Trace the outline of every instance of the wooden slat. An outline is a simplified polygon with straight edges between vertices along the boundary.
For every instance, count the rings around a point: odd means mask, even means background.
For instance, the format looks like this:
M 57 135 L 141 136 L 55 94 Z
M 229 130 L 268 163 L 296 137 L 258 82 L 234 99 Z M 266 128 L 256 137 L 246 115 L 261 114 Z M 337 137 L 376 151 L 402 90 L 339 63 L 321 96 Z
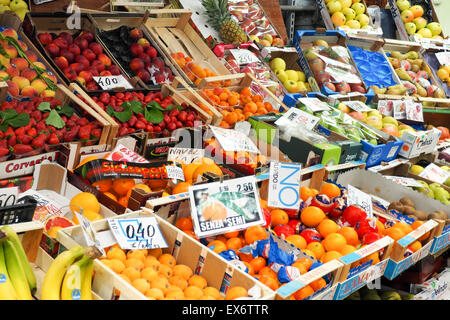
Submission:
M 169 30 L 165 28 L 157 28 L 156 30 L 158 35 L 160 39 L 164 41 L 164 43 L 168 49 L 168 53 L 182 52 L 186 54 L 185 48 L 181 45 Z

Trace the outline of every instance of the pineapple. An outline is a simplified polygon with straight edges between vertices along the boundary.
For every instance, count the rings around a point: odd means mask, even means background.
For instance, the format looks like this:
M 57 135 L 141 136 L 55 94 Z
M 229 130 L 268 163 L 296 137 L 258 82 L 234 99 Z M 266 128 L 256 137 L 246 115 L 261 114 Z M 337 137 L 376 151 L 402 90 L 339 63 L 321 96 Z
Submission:
M 236 21 L 232 19 L 227 6 L 228 0 L 202 0 L 202 4 L 206 11 L 208 18 L 208 22 L 213 28 L 219 32 L 222 40 L 227 44 L 234 44 L 243 43 L 247 41 L 247 37 L 240 26 Z

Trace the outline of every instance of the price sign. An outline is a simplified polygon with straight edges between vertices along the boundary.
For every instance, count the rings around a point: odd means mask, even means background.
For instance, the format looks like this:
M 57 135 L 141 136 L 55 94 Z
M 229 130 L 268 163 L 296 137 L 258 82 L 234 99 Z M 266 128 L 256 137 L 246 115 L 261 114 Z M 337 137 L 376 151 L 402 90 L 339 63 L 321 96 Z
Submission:
M 181 168 L 177 166 L 173 165 L 171 166 L 166 166 L 167 175 L 169 179 L 173 179 L 178 180 L 185 181 L 184 174 L 182 168 Z
M 328 104 L 322 101 L 317 98 L 299 98 L 298 101 L 303 104 L 309 109 L 313 112 L 326 111 L 330 110 L 330 108 Z
M 123 75 L 114 75 L 112 76 L 95 76 L 93 77 L 94 79 L 103 90 L 110 90 L 116 88 L 120 88 L 122 87 L 126 89 L 133 89 L 133 88 L 129 82 L 125 79 Z
M 385 178 L 386 178 L 393 181 L 398 184 L 408 187 L 422 187 L 423 185 L 418 182 L 417 181 L 417 180 L 411 178 L 395 176 L 385 176 Z
M 438 183 L 443 184 L 449 177 L 450 179 L 450 173 L 442 169 L 438 166 L 432 163 L 429 164 L 429 165 L 422 170 L 419 174 L 419 176 Z
M 15 204 L 18 197 L 19 192 L 19 188 L 17 187 L 11 187 L 9 188 L 4 188 L 0 189 L 0 207 L 4 207 L 13 205 Z
M 169 148 L 168 153 L 168 158 L 166 158 L 170 161 L 175 160 L 179 160 L 184 162 L 182 163 L 188 164 L 192 163 L 195 160 L 204 157 L 204 149 L 188 148 L 178 148 L 174 147 L 176 148 Z
M 380 113 L 385 116 L 392 116 L 393 112 L 393 101 L 389 100 L 381 100 L 377 102 L 379 103 L 378 104 L 377 108 Z
M 348 192 L 347 205 L 358 205 L 363 208 L 366 212 L 368 218 L 373 218 L 372 203 L 372 197 L 369 195 L 356 188 L 351 185 L 348 185 Z
M 439 52 L 435 53 L 435 55 L 438 60 L 441 66 L 442 65 L 450 65 L 450 52 L 446 51 L 442 52 Z
M 418 103 L 413 101 L 408 101 L 406 104 L 406 119 L 409 120 L 413 121 L 422 122 L 424 121 L 423 116 L 423 110 L 422 103 Z
M 221 234 L 233 231 L 246 229 L 252 226 L 265 224 L 264 217 L 261 210 L 255 175 L 245 177 L 218 182 L 196 185 L 189 187 L 189 191 L 191 211 L 195 234 L 200 238 Z
M 256 146 L 250 138 L 241 132 L 234 130 L 230 129 L 226 129 L 218 127 L 210 126 L 211 129 L 214 135 L 217 139 L 225 151 L 243 151 L 260 154 L 260 152 Z
M 365 112 L 369 112 L 373 110 L 374 109 L 372 109 L 362 102 L 360 101 L 346 101 L 343 103 L 347 105 L 347 106 L 355 111 Z
M 268 192 L 268 206 L 273 207 L 291 209 L 299 209 L 300 199 L 300 193 L 299 195 L 301 174 L 300 175 L 301 164 L 293 163 L 282 163 L 274 161 L 270 165 L 270 174 Z
M 311 130 L 315 127 L 320 120 L 321 119 L 317 117 L 301 110 L 296 108 L 290 108 L 282 117 L 275 121 L 275 125 L 279 126 L 287 124 L 300 125 L 304 126 L 306 129 Z
M 395 100 L 397 101 L 392 101 L 393 103 L 393 110 L 394 118 L 397 119 L 405 119 L 406 117 L 406 109 L 407 101 L 399 100 Z
M 238 64 L 239 65 L 243 65 L 251 63 L 255 63 L 260 61 L 252 52 L 246 49 L 230 49 L 230 52 L 236 60 Z
M 101 251 L 103 256 L 107 255 L 100 241 L 97 236 L 97 234 L 95 230 L 92 225 L 91 221 L 78 212 L 74 211 L 74 213 L 76 216 L 79 222 L 80 227 L 81 227 L 84 238 L 86 242 L 87 246 L 94 246 Z
M 144 218 L 114 219 L 108 219 L 109 226 L 120 247 L 123 249 L 143 249 L 166 248 L 168 246 L 160 230 L 155 217 L 146 217 Z

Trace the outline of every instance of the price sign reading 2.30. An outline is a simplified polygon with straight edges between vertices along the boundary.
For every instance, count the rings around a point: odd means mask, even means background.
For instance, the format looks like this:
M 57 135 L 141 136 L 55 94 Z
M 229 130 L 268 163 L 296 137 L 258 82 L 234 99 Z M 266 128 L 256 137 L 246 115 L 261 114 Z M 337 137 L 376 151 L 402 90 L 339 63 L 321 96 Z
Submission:
M 142 249 L 165 248 L 168 246 L 159 228 L 156 218 L 152 217 L 146 217 L 144 218 L 116 219 L 109 219 L 108 221 L 110 228 L 119 245 L 123 249 Z

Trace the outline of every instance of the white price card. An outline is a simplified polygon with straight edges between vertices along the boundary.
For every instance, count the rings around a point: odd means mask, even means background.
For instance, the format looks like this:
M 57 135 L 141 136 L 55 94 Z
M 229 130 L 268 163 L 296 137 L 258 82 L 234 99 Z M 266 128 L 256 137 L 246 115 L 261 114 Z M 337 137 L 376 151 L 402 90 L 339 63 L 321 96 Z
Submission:
M 250 133 L 251 128 L 251 124 L 247 121 L 238 121 L 240 122 L 236 122 L 235 125 L 234 130 L 238 131 L 248 136 Z
M 317 98 L 299 98 L 298 101 L 305 105 L 305 106 L 313 112 L 325 111 L 330 110 L 330 108 L 328 104 L 322 101 Z
M 238 64 L 239 65 L 243 65 L 252 63 L 256 63 L 260 61 L 252 52 L 246 49 L 230 49 L 230 52 L 236 60 Z
M 446 51 L 442 52 L 439 52 L 435 53 L 435 55 L 441 66 L 442 65 L 450 65 L 450 52 Z
M 377 108 L 380 113 L 385 116 L 392 116 L 393 112 L 393 101 L 391 100 L 379 100 L 378 103 Z
M 409 120 L 413 121 L 422 122 L 424 121 L 423 114 L 423 110 L 422 103 L 420 103 L 412 101 L 408 101 L 406 104 L 406 119 Z
M 169 179 L 173 179 L 178 180 L 185 181 L 185 179 L 184 174 L 182 168 L 179 167 L 174 165 L 167 165 L 166 168 L 167 175 Z
M 268 192 L 268 206 L 273 207 L 291 209 L 299 209 L 300 201 L 300 196 L 301 164 L 295 163 L 283 163 L 275 161 L 270 163 L 270 172 Z
M 19 188 L 17 187 L 11 187 L 9 188 L 1 188 L 0 191 L 0 207 L 4 207 L 9 206 L 16 204 L 17 198 L 18 200 Z
M 275 125 L 279 126 L 287 124 L 300 125 L 304 126 L 306 129 L 311 130 L 315 127 L 320 120 L 320 118 L 315 116 L 296 108 L 290 108 L 282 117 L 275 121 Z
M 118 88 L 133 89 L 132 85 L 125 79 L 123 75 L 114 75 L 112 76 L 95 76 L 93 77 L 94 79 L 100 87 L 104 90 L 110 90 L 116 88 Z
M 210 126 L 211 129 L 214 135 L 217 139 L 225 151 L 243 151 L 260 154 L 260 152 L 256 146 L 250 138 L 241 132 L 235 130 L 229 129 L 219 128 L 221 127 Z
M 107 255 L 106 254 L 106 253 L 102 244 L 101 244 L 96 232 L 92 225 L 91 221 L 78 212 L 74 211 L 74 213 L 77 218 L 87 245 L 88 246 L 94 246 L 98 249 L 99 249 L 103 256 Z
M 256 225 L 263 225 L 265 222 L 262 212 L 259 200 L 259 195 L 255 176 L 244 177 L 217 182 L 196 185 L 189 187 L 189 191 L 191 211 L 195 234 L 200 238 L 216 235 L 238 230 L 243 230 Z
M 405 119 L 406 117 L 406 109 L 407 101 L 400 100 L 396 100 L 394 101 L 393 102 L 393 117 L 396 119 Z
M 432 163 L 429 164 L 429 165 L 422 170 L 419 174 L 419 176 L 432 181 L 442 184 L 450 177 L 450 173 L 442 169 L 438 166 Z
M 167 248 L 168 246 L 161 232 L 155 217 L 142 217 L 140 218 L 114 219 L 108 219 L 109 226 L 120 247 L 123 249 L 144 249 Z
M 347 101 L 343 102 L 345 104 L 350 108 L 355 111 L 364 112 L 369 112 L 373 110 L 364 103 L 360 101 Z
M 423 185 L 421 184 L 415 179 L 405 177 L 393 176 L 385 176 L 385 178 L 386 178 L 393 181 L 398 184 L 408 187 L 422 187 Z
M 185 164 L 189 164 L 196 160 L 197 159 L 204 157 L 204 153 L 205 151 L 204 149 L 192 148 L 181 148 L 173 147 L 175 148 L 170 148 L 169 147 L 167 160 L 170 161 L 175 160 L 179 160 L 183 162 Z
M 348 206 L 353 205 L 358 205 L 366 211 L 368 219 L 369 218 L 373 218 L 372 197 L 369 195 L 356 188 L 349 184 L 348 187 L 348 191 L 347 204 Z

